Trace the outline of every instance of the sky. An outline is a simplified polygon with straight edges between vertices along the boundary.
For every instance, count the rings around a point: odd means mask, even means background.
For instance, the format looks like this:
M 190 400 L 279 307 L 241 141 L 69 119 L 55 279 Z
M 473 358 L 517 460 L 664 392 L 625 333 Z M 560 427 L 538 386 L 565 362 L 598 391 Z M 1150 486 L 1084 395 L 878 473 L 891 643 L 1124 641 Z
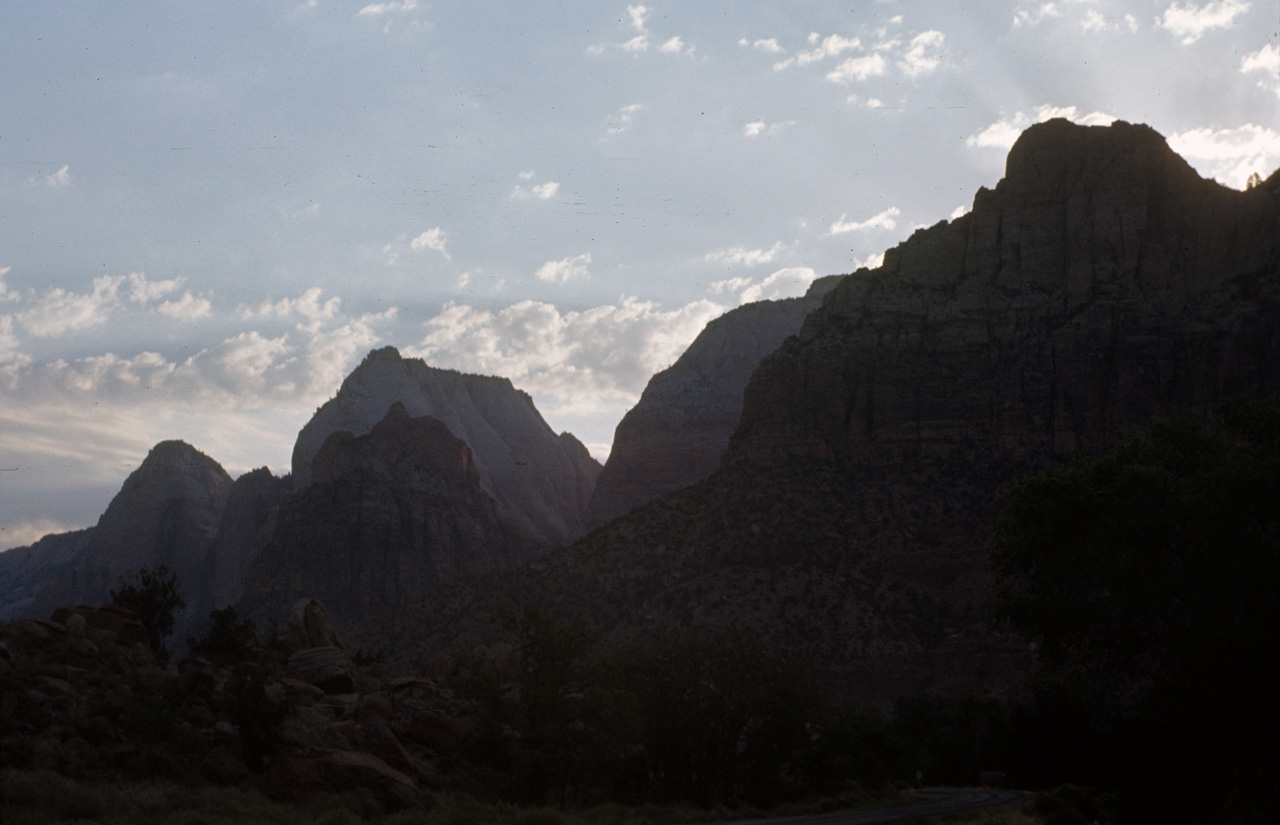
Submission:
M 800 295 L 814 278 L 868 266 L 915 230 L 964 213 L 978 188 L 999 182 L 1007 150 L 1024 127 L 1054 116 L 1097 125 L 1117 119 L 1152 125 L 1203 175 L 1237 188 L 1280 167 L 1280 0 L 1081 0 L 981 2 L 580 2 L 541 3 L 297 0 L 102 3 L 5 0 L 0 18 L 0 549 L 29 543 L 43 534 L 92 525 L 156 441 L 183 438 L 237 475 L 263 465 L 285 474 L 297 432 L 371 348 L 389 345 L 436 366 L 504 376 L 529 393 L 552 428 L 573 432 L 603 461 L 617 423 L 653 374 L 671 364 L 708 321 L 743 302 Z

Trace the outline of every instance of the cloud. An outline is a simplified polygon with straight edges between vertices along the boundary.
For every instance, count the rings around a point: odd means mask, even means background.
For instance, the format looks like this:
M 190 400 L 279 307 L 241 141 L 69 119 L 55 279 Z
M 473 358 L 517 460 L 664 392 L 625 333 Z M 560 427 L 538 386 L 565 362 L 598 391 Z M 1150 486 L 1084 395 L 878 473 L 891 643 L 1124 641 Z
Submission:
M 939 53 L 942 49 L 945 38 L 942 32 L 935 30 L 929 30 L 916 35 L 911 40 L 908 48 L 898 64 L 908 76 L 915 77 L 932 71 L 940 64 L 941 60 Z
M 446 251 L 445 246 L 447 238 L 445 232 L 438 226 L 425 231 L 410 241 L 410 248 L 415 251 L 421 251 L 425 249 L 430 249 L 438 252 L 447 260 L 451 260 L 450 254 Z
M 204 296 L 198 297 L 193 296 L 188 290 L 181 298 L 164 302 L 157 307 L 158 311 L 165 315 L 179 320 L 188 321 L 210 316 L 212 311 L 212 305 L 210 300 Z
M 965 138 L 966 146 L 981 148 L 997 148 L 1007 151 L 1026 128 L 1036 122 L 1043 122 L 1053 118 L 1064 118 L 1081 125 L 1108 125 L 1118 118 L 1114 116 L 1097 110 L 1081 116 L 1076 106 L 1058 107 L 1047 105 L 1038 106 L 1034 117 L 1021 111 L 990 124 L 981 131 Z
M 895 218 L 901 213 L 897 207 L 890 208 L 861 222 L 847 222 L 844 215 L 837 221 L 832 224 L 828 234 L 835 235 L 856 231 L 874 229 L 893 230 L 896 226 Z
M 143 305 L 163 298 L 179 289 L 184 279 L 180 278 L 158 281 L 149 281 L 143 272 L 135 272 L 128 276 L 130 292 L 130 300 Z
M 49 187 L 60 188 L 71 185 L 72 177 L 69 172 L 69 165 L 64 165 L 57 171 L 46 176 L 44 181 Z
M 1081 25 L 1082 30 L 1087 33 L 1109 31 L 1126 31 L 1133 32 L 1138 30 L 1138 20 L 1131 14 L 1127 14 L 1122 18 L 1104 16 L 1097 10 L 1093 8 L 1085 9 L 1085 17 Z
M 392 13 L 413 11 L 417 6 L 416 0 L 402 0 L 402 2 L 385 2 L 369 4 L 363 7 L 358 11 L 356 16 L 377 17 L 383 16 Z
M 684 48 L 684 40 L 679 36 L 673 36 L 666 41 L 659 47 L 659 51 L 663 53 L 674 54 L 680 53 Z
M 1039 5 L 1033 12 L 1021 8 L 1015 11 L 1013 26 L 1018 27 L 1038 24 L 1046 19 L 1062 17 L 1062 14 L 1056 3 L 1048 2 Z
M 1179 38 L 1182 44 L 1187 45 L 1194 43 L 1209 30 L 1234 26 L 1237 17 L 1249 9 L 1250 4 L 1239 0 L 1213 0 L 1202 6 L 1189 2 L 1184 6 L 1174 1 L 1162 15 L 1156 18 L 1156 25 Z
M 776 38 L 771 37 L 758 39 L 753 42 L 743 38 L 738 41 L 739 45 L 744 47 L 751 46 L 758 50 L 774 54 L 784 53 L 786 51 L 778 42 Z
M 726 307 L 703 299 L 672 310 L 663 310 L 655 303 L 624 296 L 616 304 L 565 312 L 550 304 L 527 300 L 496 311 L 451 302 L 426 325 L 427 333 L 417 347 L 405 349 L 408 355 L 421 357 L 436 366 L 509 377 L 515 385 L 535 395 L 540 409 L 551 414 L 588 413 L 635 404 L 650 376 L 674 362 L 709 321 L 723 313 Z
M 860 261 L 854 260 L 854 267 L 855 271 L 860 268 L 875 269 L 883 265 L 884 259 L 884 251 L 870 255 Z
M 47 535 L 55 533 L 63 533 L 76 528 L 48 518 L 40 518 L 35 520 L 8 525 L 0 528 L 0 550 L 5 550 L 30 545 Z
M 642 104 L 635 103 L 623 107 L 609 117 L 608 122 L 609 130 L 613 132 L 621 132 L 627 130 L 633 122 L 634 116 L 642 107 Z
M 52 288 L 35 300 L 35 305 L 17 314 L 17 319 L 30 335 L 39 338 L 55 337 L 69 331 L 78 331 L 104 324 L 111 310 L 119 306 L 119 289 L 124 280 L 123 276 L 102 276 L 93 280 L 93 289 L 86 293 L 73 293 L 60 288 Z
M 1247 74 L 1255 72 L 1262 72 L 1265 78 L 1258 83 L 1264 88 L 1269 88 L 1280 97 L 1280 46 L 1273 44 L 1267 44 L 1256 52 L 1248 54 L 1242 59 L 1240 72 Z
M 588 267 L 591 262 L 591 253 L 584 253 L 579 255 L 565 258 L 558 261 L 546 261 L 535 273 L 536 277 L 543 281 L 553 283 L 563 283 L 573 278 L 585 278 L 589 277 Z
M 31 360 L 20 351 L 21 342 L 14 332 L 12 315 L 0 315 L 0 372 L 17 367 L 25 366 Z
M 774 300 L 802 296 L 817 276 L 815 271 L 808 267 L 789 267 L 777 271 L 768 276 L 759 283 L 751 285 L 739 292 L 739 303 L 747 303 L 764 300 Z
M 555 196 L 558 190 L 559 183 L 554 181 L 549 181 L 527 188 L 518 184 L 508 198 L 515 200 L 528 200 L 532 199 L 547 200 Z M 523 172 L 520 179 L 529 180 L 532 176 L 531 172 L 527 178 Z
M 750 137 L 754 137 L 764 134 L 771 136 L 775 135 L 792 126 L 796 125 L 796 121 L 792 120 L 788 120 L 771 124 L 767 124 L 763 121 L 758 121 L 746 124 L 744 127 L 744 136 Z
M 628 5 L 627 10 L 630 20 L 631 27 L 641 32 L 646 32 L 645 21 L 650 9 L 643 5 Z
M 884 74 L 887 64 L 885 59 L 879 52 L 865 56 L 848 58 L 835 69 L 826 75 L 828 80 L 842 84 L 847 84 L 855 80 L 864 81 L 870 77 Z
M 1250 174 L 1257 173 L 1265 179 L 1280 166 L 1280 134 L 1273 129 L 1251 124 L 1231 129 L 1218 129 L 1200 128 L 1172 135 L 1168 139 L 1168 144 L 1202 174 L 1234 188 L 1244 189 Z
M 0 268 L 0 302 L 11 302 L 19 299 L 19 294 L 9 289 L 4 280 L 6 274 L 10 271 L 11 267 L 4 266 Z
M 733 247 L 706 254 L 704 260 L 709 263 L 721 264 L 735 266 L 757 266 L 773 262 L 782 250 L 782 242 L 778 241 L 768 249 L 759 249 L 749 250 L 742 247 Z
M 256 306 L 241 305 L 237 309 L 237 313 L 243 321 L 255 318 L 273 318 L 286 319 L 298 316 L 311 322 L 338 318 L 340 310 L 341 299 L 335 296 L 322 303 L 320 299 L 323 291 L 320 287 L 313 287 L 306 290 L 297 298 L 284 298 L 274 302 L 269 296 Z

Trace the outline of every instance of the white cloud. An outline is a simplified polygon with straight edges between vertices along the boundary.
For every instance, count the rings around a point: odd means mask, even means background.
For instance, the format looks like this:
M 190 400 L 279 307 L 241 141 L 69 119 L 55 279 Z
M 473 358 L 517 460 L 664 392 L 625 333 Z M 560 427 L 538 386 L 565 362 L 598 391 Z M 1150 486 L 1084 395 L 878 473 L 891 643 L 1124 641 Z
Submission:
M 817 277 L 817 273 L 810 267 L 788 267 L 777 271 L 768 276 L 759 283 L 751 285 L 739 292 L 739 303 L 747 303 L 764 300 L 774 300 L 802 296 L 811 284 Z
M 560 183 L 553 181 L 548 181 L 528 188 L 518 185 L 513 190 L 509 198 L 516 200 L 527 200 L 531 199 L 548 200 L 556 195 Z M 528 179 L 522 174 L 522 179 Z
M 1108 125 L 1118 118 L 1114 116 L 1097 110 L 1081 116 L 1076 106 L 1058 107 L 1047 105 L 1038 106 L 1034 117 L 1023 112 L 1019 112 L 990 124 L 981 131 L 966 138 L 965 142 L 967 146 L 981 148 L 998 148 L 1006 151 L 1011 148 L 1023 131 L 1033 123 L 1046 121 L 1053 118 L 1064 118 L 1081 125 Z
M 807 51 L 803 51 L 797 54 L 795 60 L 796 64 L 801 66 L 820 61 L 830 57 L 836 57 L 844 52 L 861 47 L 861 41 L 858 37 L 847 38 L 837 34 L 832 34 L 821 41 L 817 48 Z M 810 36 L 812 42 L 813 35 Z
M 159 300 L 181 288 L 184 279 L 180 278 L 157 281 L 149 281 L 143 272 L 133 272 L 128 277 L 130 292 L 130 300 L 135 303 L 144 304 Z
M 619 45 L 624 51 L 637 52 L 647 51 L 649 46 L 649 39 L 647 34 L 639 34 Z
M 844 215 L 830 226 L 829 235 L 843 234 L 848 232 L 874 229 L 893 230 L 896 226 L 895 218 L 901 213 L 897 207 L 892 207 L 861 222 L 847 222 Z
M 795 120 L 790 120 L 771 124 L 767 124 L 763 121 L 758 121 L 746 124 L 744 127 L 744 136 L 751 137 L 755 137 L 763 134 L 774 135 L 791 126 L 796 124 Z
M 870 255 L 860 261 L 855 260 L 854 265 L 855 271 L 860 268 L 875 269 L 883 265 L 884 259 L 884 251 Z
M 778 241 L 768 249 L 757 249 L 749 250 L 742 247 L 734 247 L 707 254 L 704 258 L 705 262 L 735 266 L 757 266 L 773 262 L 782 250 L 782 242 Z
M 286 319 L 298 316 L 311 322 L 336 319 L 340 311 L 341 299 L 335 296 L 322 303 L 320 299 L 323 291 L 320 287 L 313 287 L 306 290 L 297 298 L 284 298 L 274 302 L 268 297 L 256 306 L 239 306 L 236 313 L 244 320 L 256 318 L 275 318 Z
M 619 132 L 627 130 L 633 121 L 635 113 L 642 108 L 641 104 L 636 103 L 625 106 L 609 117 L 608 124 L 610 131 L 615 132 Z
M 71 185 L 72 177 L 69 172 L 69 165 L 65 165 L 55 172 L 50 174 L 45 177 L 45 182 L 49 187 L 60 188 Z
M 85 293 L 72 293 L 60 288 L 50 289 L 37 299 L 34 306 L 17 314 L 17 319 L 30 335 L 41 338 L 57 336 L 69 331 L 77 331 L 94 327 L 105 322 L 110 311 L 119 306 L 119 289 L 124 280 L 123 276 L 101 276 L 93 281 L 93 291 Z
M 826 75 L 827 79 L 842 84 L 847 84 L 854 80 L 863 81 L 870 77 L 884 74 L 887 64 L 885 59 L 879 52 L 865 56 L 848 58 L 835 69 Z
M 558 261 L 546 261 L 535 273 L 537 278 L 543 281 L 553 283 L 563 283 L 573 278 L 585 278 L 589 277 L 588 267 L 591 262 L 591 256 L 589 252 L 565 258 Z
M 24 366 L 30 359 L 20 351 L 21 343 L 13 329 L 13 317 L 8 315 L 0 315 L 0 372 L 16 367 Z
M 1273 44 L 1267 44 L 1256 52 L 1248 54 L 1242 59 L 1240 73 L 1262 72 L 1265 78 L 1258 83 L 1264 88 L 1269 88 L 1280 96 L 1280 46 Z
M 949 220 L 955 220 L 970 212 L 970 207 L 964 203 L 955 208 L 949 216 Z
M 1138 28 L 1138 20 L 1131 14 L 1126 14 L 1123 18 L 1103 16 L 1097 9 L 1089 8 L 1085 10 L 1085 17 L 1081 24 L 1082 30 L 1088 33 L 1110 31 L 1122 31 L 1135 32 Z
M 210 316 L 212 311 L 212 305 L 210 300 L 204 296 L 196 297 L 188 290 L 181 298 L 164 302 L 157 308 L 160 313 L 179 320 L 188 321 Z
M 402 2 L 385 2 L 369 4 L 363 7 L 358 11 L 356 16 L 367 16 L 376 17 L 385 15 L 396 12 L 407 12 L 416 9 L 417 5 L 416 0 L 402 0 Z
M 741 276 L 714 282 L 708 287 L 708 291 L 713 294 L 731 294 L 735 295 L 750 285 L 754 282 L 754 278 Z
M 1202 6 L 1189 2 L 1184 6 L 1174 1 L 1162 15 L 1156 18 L 1156 25 L 1179 38 L 1182 44 L 1192 44 L 1211 29 L 1233 27 L 1237 17 L 1249 9 L 1250 4 L 1239 0 L 1213 0 Z
M 911 39 L 909 47 L 898 64 L 907 75 L 914 77 L 934 70 L 941 62 L 940 54 L 945 38 L 942 32 L 935 30 L 930 30 L 916 35 Z
M 646 32 L 645 21 L 650 9 L 643 5 L 627 6 L 627 10 L 630 20 L 631 27 L 641 32 Z
M 782 48 L 775 37 L 757 39 L 753 42 L 743 38 L 739 40 L 739 46 L 752 46 L 758 50 L 774 54 L 784 53 L 786 49 Z
M 1033 12 L 1021 8 L 1015 11 L 1013 26 L 1018 27 L 1030 25 L 1036 25 L 1046 19 L 1062 17 L 1062 13 L 1054 2 L 1047 2 L 1039 5 Z
M 1168 144 L 1202 174 L 1234 188 L 1243 189 L 1250 175 L 1256 173 L 1265 179 L 1280 166 L 1280 133 L 1272 129 L 1252 124 L 1247 124 L 1238 128 L 1217 130 L 1202 128 L 1172 135 L 1168 139 Z
M 673 36 L 666 41 L 660 46 L 659 51 L 663 53 L 674 54 L 680 53 L 684 50 L 685 44 L 683 40 L 680 36 Z
M 438 226 L 425 231 L 410 241 L 410 248 L 415 251 L 421 251 L 425 249 L 430 249 L 438 252 L 447 260 L 451 260 L 450 254 L 446 251 L 445 246 L 447 240 L 445 232 Z
M 617 304 L 565 312 L 550 304 L 528 300 L 496 311 L 451 303 L 426 324 L 428 332 L 418 346 L 405 351 L 438 366 L 509 377 L 515 385 L 537 396 L 539 409 L 550 414 L 587 413 L 635 403 L 649 378 L 678 358 L 709 320 L 723 313 L 725 307 L 703 299 L 673 310 L 662 310 L 657 304 L 623 296 Z
M 8 525 L 0 528 L 0 551 L 30 545 L 47 535 L 54 533 L 63 533 L 76 528 L 48 518 L 41 518 L 34 520 Z
M 5 276 L 12 268 L 8 266 L 4 266 L 0 268 L 0 302 L 7 302 L 14 301 L 19 299 L 19 295 L 8 287 L 4 281 Z

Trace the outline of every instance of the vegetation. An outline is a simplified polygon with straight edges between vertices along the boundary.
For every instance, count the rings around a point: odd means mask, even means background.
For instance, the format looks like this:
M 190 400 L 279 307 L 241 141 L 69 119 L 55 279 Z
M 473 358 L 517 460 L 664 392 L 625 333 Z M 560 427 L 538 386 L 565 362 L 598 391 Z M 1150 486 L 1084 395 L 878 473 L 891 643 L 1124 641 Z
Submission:
M 259 646 L 255 624 L 251 619 L 241 619 L 233 606 L 228 606 L 222 609 L 215 609 L 209 613 L 210 627 L 208 633 L 199 639 L 192 637 L 188 639 L 188 645 L 192 654 L 224 666 L 250 660 Z
M 111 589 L 110 594 L 113 604 L 131 611 L 139 618 L 147 632 L 149 644 L 154 654 L 162 661 L 168 661 L 169 655 L 162 640 L 173 632 L 175 613 L 187 605 L 179 593 L 176 576 L 164 564 L 153 570 L 145 565 L 127 581 L 122 580 L 119 590 Z
M 1000 614 L 1040 640 L 1042 657 L 1034 708 L 1021 719 L 1025 755 L 1017 762 L 1035 767 L 1026 778 L 1038 782 L 1070 780 L 1125 790 L 1126 811 L 1134 817 L 1209 816 L 1280 818 L 1275 792 L 1277 724 L 1274 709 L 1280 675 L 1274 651 L 1280 648 L 1280 602 L 1274 594 L 1280 575 L 1280 408 L 1236 400 L 1223 405 L 1216 423 L 1158 419 L 1105 455 L 1084 457 L 1026 480 L 1016 489 L 999 529 L 999 549 L 993 560 L 1001 579 Z

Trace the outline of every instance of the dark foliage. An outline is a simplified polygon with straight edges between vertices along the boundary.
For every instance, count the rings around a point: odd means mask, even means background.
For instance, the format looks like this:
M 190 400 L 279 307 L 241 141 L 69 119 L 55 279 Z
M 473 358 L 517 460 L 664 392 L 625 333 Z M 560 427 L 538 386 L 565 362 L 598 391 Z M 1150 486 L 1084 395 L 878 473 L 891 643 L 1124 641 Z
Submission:
M 127 580 L 122 580 L 119 589 L 110 590 L 112 604 L 126 609 L 136 614 L 146 630 L 152 652 L 162 661 L 167 661 L 169 656 L 163 642 L 164 638 L 173 632 L 175 613 L 187 605 L 179 593 L 176 576 L 163 564 L 153 570 L 145 565 Z
M 210 628 L 206 635 L 198 639 L 193 637 L 188 639 L 188 645 L 192 654 L 209 660 L 223 667 L 252 659 L 259 648 L 255 624 L 252 619 L 241 619 L 234 607 L 230 605 L 222 609 L 210 611 Z
M 1207 815 L 1234 800 L 1277 797 L 1275 743 L 1280 732 L 1273 707 L 1280 681 L 1274 650 L 1280 649 L 1280 601 L 1274 596 L 1280 573 L 1280 408 L 1239 400 L 1222 406 L 1219 420 L 1208 424 L 1158 419 L 1105 455 L 1083 458 L 1020 483 L 999 526 L 999 549 L 992 559 L 1002 582 L 1000 613 L 1042 641 L 1036 709 L 1019 723 L 1031 751 L 1021 764 L 1041 766 L 1039 781 L 1075 781 L 1126 788 L 1132 807 L 1155 816 Z
M 253 771 L 260 771 L 263 767 L 265 758 L 276 749 L 279 728 L 289 713 L 290 707 L 286 701 L 273 701 L 266 693 L 266 667 L 250 663 L 242 663 L 235 667 L 225 689 L 225 701 L 229 719 L 238 729 L 244 763 Z

